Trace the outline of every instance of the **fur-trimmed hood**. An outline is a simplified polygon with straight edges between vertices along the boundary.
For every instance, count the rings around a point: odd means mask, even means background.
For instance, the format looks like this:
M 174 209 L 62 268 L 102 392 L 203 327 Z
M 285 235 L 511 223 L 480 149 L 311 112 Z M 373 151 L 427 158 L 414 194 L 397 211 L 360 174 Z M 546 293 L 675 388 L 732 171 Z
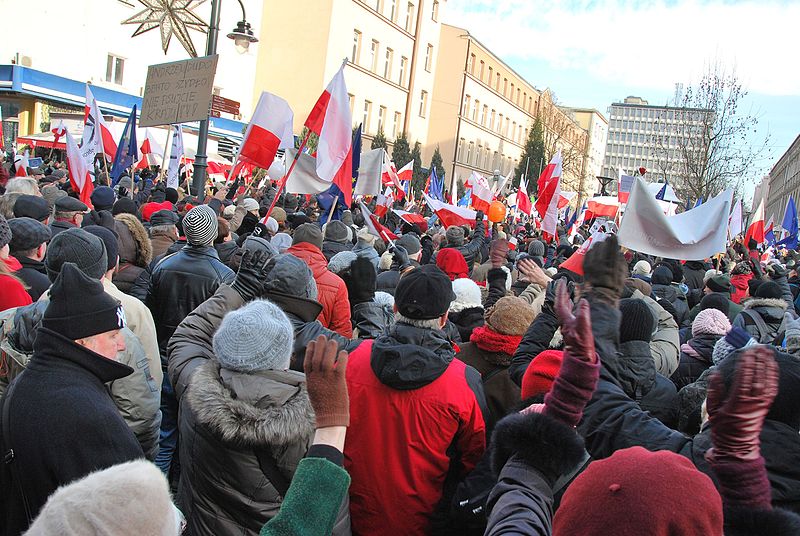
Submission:
M 298 372 L 270 370 L 252 374 L 244 374 L 223 369 L 213 360 L 198 367 L 191 379 L 184 397 L 197 417 L 197 421 L 207 427 L 224 442 L 252 446 L 276 446 L 292 444 L 310 437 L 314 430 L 315 417 L 307 394 L 304 375 Z
M 783 299 L 775 298 L 750 298 L 742 303 L 744 309 L 771 308 L 780 309 L 785 312 L 788 307 L 787 303 Z
M 146 267 L 152 260 L 153 253 L 151 243 L 147 231 L 137 217 L 126 213 L 122 213 L 115 216 L 115 229 L 118 235 L 120 264 L 127 262 L 140 267 Z

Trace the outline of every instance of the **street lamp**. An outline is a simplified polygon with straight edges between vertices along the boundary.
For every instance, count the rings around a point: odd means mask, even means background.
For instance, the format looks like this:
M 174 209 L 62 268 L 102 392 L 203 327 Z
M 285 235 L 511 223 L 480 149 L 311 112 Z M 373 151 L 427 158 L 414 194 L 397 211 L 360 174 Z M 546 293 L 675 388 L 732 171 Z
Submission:
M 200 121 L 198 137 L 198 143 L 194 165 L 192 185 L 198 199 L 203 196 L 207 173 L 207 145 L 209 129 L 209 118 Z M 250 44 L 259 41 L 254 35 L 250 25 L 246 20 L 245 8 L 242 0 L 238 0 L 242 10 L 242 20 L 238 22 L 236 28 L 226 36 L 234 41 L 237 52 L 242 54 L 248 50 Z M 206 51 L 207 56 L 215 55 L 217 51 L 217 41 L 219 32 L 220 16 L 220 0 L 211 0 L 212 5 Z

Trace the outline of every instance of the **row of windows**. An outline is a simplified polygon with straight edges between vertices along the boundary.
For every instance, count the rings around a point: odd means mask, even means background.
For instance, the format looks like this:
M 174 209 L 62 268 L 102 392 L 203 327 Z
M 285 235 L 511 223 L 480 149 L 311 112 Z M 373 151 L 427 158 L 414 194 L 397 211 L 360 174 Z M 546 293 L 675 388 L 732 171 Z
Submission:
M 488 104 L 481 105 L 480 100 L 476 99 L 472 102 L 472 98 L 469 94 L 465 94 L 461 113 L 462 117 L 469 119 L 492 131 L 517 143 L 522 143 L 523 140 L 527 138 L 527 129 L 521 124 L 518 125 L 516 121 L 511 121 L 510 118 L 501 113 L 498 115 L 495 109 L 489 110 Z
M 383 54 L 380 53 L 380 41 L 373 39 L 370 43 L 368 53 L 363 64 L 361 60 L 362 40 L 362 33 L 358 30 L 354 30 L 354 36 L 352 50 L 350 59 L 353 64 L 360 65 L 365 68 L 391 82 L 395 82 L 401 86 L 406 87 L 407 82 L 409 62 L 407 57 L 401 56 L 399 63 L 399 70 L 395 78 L 394 67 L 394 50 L 389 47 L 386 47 Z M 430 70 L 430 66 L 432 59 L 433 49 L 432 45 L 428 45 L 426 53 L 426 61 L 425 66 L 426 70 Z
M 513 81 L 509 83 L 508 78 L 501 75 L 500 70 L 495 70 L 492 66 L 488 66 L 488 71 L 485 61 L 481 60 L 476 67 L 476 54 L 471 54 L 468 60 L 467 71 L 501 95 L 525 110 L 529 113 L 534 113 L 533 106 L 533 97 L 528 95 L 527 91 L 523 91 L 520 87 L 516 87 Z
M 503 155 L 497 151 L 492 152 L 488 144 L 484 146 L 480 141 L 476 142 L 471 141 L 467 142 L 464 138 L 460 138 L 457 146 L 456 157 L 457 162 L 492 172 L 497 169 L 504 175 L 516 167 L 518 160 Z
M 362 0 L 362 2 L 373 8 L 378 13 L 386 17 L 394 24 L 401 25 L 409 33 L 414 33 L 415 17 L 415 6 L 413 2 L 408 2 L 405 7 L 405 17 L 401 17 L 401 7 L 402 3 L 397 0 Z M 438 20 L 438 1 L 435 0 L 432 12 L 432 17 L 434 21 Z
M 377 105 L 377 122 L 372 130 L 373 102 L 369 100 L 364 100 L 361 120 L 363 132 L 369 134 L 381 131 L 395 138 L 402 132 L 403 128 L 402 113 L 398 111 L 394 111 L 391 130 L 388 129 L 387 118 L 387 107 L 382 105 Z M 420 93 L 418 112 L 419 116 L 423 118 L 427 116 L 428 96 L 428 92 L 423 90 Z M 351 114 L 356 122 L 355 101 L 355 96 L 351 94 L 349 95 Z

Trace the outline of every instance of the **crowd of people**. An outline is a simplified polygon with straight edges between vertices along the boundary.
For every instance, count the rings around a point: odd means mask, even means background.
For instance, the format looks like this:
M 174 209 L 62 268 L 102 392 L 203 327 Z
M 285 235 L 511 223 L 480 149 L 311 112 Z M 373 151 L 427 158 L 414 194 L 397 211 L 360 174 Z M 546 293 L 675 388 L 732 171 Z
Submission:
M 0 452 L 1 534 L 225 535 L 522 534 L 545 535 L 800 535 L 800 254 L 734 239 L 725 253 L 703 261 L 653 257 L 623 248 L 613 235 L 587 249 L 581 274 L 561 266 L 588 236 L 589 221 L 569 237 L 562 226 L 553 241 L 545 241 L 532 223 L 489 223 L 479 210 L 470 225 L 446 227 L 423 211 L 428 224 L 409 224 L 390 211 L 381 221 L 398 239 L 374 236 L 359 210 L 346 210 L 335 220 L 312 197 L 279 192 L 271 181 L 258 190 L 238 182 L 209 188 L 204 198 L 190 196 L 147 171 L 111 184 L 99 173 L 89 204 L 80 201 L 62 164 L 49 162 L 15 179 L 0 169 Z

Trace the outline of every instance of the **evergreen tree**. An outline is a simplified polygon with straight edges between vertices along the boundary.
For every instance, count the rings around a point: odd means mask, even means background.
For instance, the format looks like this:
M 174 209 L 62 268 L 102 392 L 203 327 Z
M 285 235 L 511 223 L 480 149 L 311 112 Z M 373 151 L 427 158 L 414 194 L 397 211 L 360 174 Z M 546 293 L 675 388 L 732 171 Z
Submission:
M 427 181 L 428 175 L 423 170 L 421 156 L 421 146 L 419 142 L 415 142 L 413 149 L 411 153 L 411 158 L 414 162 L 414 166 L 412 182 L 412 186 L 416 192 L 420 192 L 424 190 L 426 179 Z
M 457 195 L 454 199 L 454 203 L 455 203 L 464 196 L 466 192 L 466 188 L 463 181 L 459 178 L 457 181 Z
M 383 130 L 379 129 L 372 141 L 371 145 L 371 149 L 383 148 L 386 149 L 387 147 L 387 142 Z
M 536 193 L 537 187 L 536 180 L 539 178 L 537 174 L 541 165 L 546 164 L 545 159 L 545 149 L 543 124 L 541 118 L 537 115 L 528 136 L 518 165 L 515 171 L 512 186 L 519 187 L 521 176 L 526 175 L 529 193 L 531 192 Z
M 431 167 L 435 168 L 437 175 L 440 179 L 444 181 L 446 172 L 443 166 L 443 161 L 438 143 L 432 157 L 431 163 Z
M 411 150 L 405 133 L 401 133 L 395 140 L 392 152 L 392 160 L 398 169 L 402 168 L 404 166 L 410 161 L 412 161 Z
M 319 140 L 318 134 L 311 132 L 307 143 L 306 144 L 306 149 L 312 153 L 316 151 Z M 303 139 L 309 134 L 309 129 L 306 127 L 304 127 L 299 138 L 295 137 L 295 149 L 299 149 Z

